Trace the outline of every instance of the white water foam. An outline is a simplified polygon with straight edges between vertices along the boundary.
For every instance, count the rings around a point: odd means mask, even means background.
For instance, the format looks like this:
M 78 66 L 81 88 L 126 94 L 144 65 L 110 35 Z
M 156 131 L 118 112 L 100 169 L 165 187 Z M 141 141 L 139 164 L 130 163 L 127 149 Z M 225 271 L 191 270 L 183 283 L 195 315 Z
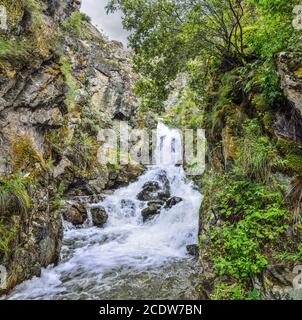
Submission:
M 105 293 L 116 290 L 125 290 L 126 280 L 139 274 L 151 273 L 162 268 L 168 264 L 177 261 L 189 259 L 185 246 L 197 243 L 198 239 L 198 224 L 199 210 L 202 198 L 199 192 L 194 189 L 194 185 L 186 180 L 185 173 L 182 167 L 176 165 L 182 158 L 181 136 L 178 130 L 170 129 L 160 122 L 158 126 L 156 156 L 157 165 L 149 168 L 147 172 L 134 183 L 118 190 L 114 194 L 107 197 L 99 205 L 106 209 L 110 218 L 103 229 L 93 227 L 88 223 L 85 228 L 77 229 L 66 226 L 64 236 L 64 245 L 62 249 L 62 260 L 58 266 L 46 268 L 42 272 L 41 277 L 32 279 L 21 284 L 6 298 L 10 299 L 94 299 L 107 297 Z M 148 203 L 137 200 L 137 196 L 146 182 L 155 181 L 160 183 L 159 176 L 164 173 L 170 182 L 172 196 L 180 197 L 184 200 L 170 209 L 162 209 L 161 214 L 149 221 L 144 223 L 141 213 L 142 209 L 146 207 Z M 130 297 L 136 297 L 135 288 L 127 289 Z M 122 296 L 114 292 L 108 297 L 115 298 Z M 139 286 L 149 286 L 148 282 L 142 283 L 139 278 Z

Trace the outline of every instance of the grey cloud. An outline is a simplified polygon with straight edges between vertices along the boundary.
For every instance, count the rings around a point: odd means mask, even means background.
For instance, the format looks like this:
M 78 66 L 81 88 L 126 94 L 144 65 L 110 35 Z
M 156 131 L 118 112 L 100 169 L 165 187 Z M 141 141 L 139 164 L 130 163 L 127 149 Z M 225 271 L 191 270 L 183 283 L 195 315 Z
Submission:
M 112 40 L 116 40 L 122 42 L 126 47 L 127 43 L 127 39 L 128 33 L 123 29 L 121 19 L 121 14 L 119 13 L 111 14 L 107 15 L 106 12 L 105 7 L 108 1 L 106 0 L 82 0 L 82 4 L 81 11 L 85 13 L 91 17 L 93 24 L 99 28 L 106 35 Z

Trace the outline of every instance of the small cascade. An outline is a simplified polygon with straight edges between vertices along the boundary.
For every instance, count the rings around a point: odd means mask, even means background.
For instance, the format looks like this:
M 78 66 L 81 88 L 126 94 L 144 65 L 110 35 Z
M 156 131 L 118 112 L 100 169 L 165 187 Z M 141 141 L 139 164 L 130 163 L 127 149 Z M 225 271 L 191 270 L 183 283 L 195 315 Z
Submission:
M 108 214 L 109 218 L 104 228 L 97 228 L 92 226 L 91 212 L 88 208 L 88 219 L 84 228 L 76 229 L 66 225 L 64 236 L 64 245 L 62 249 L 62 260 L 58 266 L 45 269 L 40 277 L 25 282 L 18 286 L 7 298 L 12 299 L 114 299 L 143 298 L 147 299 L 158 298 L 194 298 L 191 276 L 196 270 L 196 261 L 188 255 L 186 246 L 198 243 L 198 232 L 199 210 L 202 199 L 201 194 L 195 190 L 194 185 L 186 180 L 184 169 L 180 166 L 183 152 L 180 132 L 176 129 L 171 129 L 159 122 L 157 132 L 156 165 L 150 167 L 147 172 L 134 183 L 118 190 L 113 194 L 107 197 L 97 205 L 105 209 Z M 143 212 L 151 214 L 144 218 Z

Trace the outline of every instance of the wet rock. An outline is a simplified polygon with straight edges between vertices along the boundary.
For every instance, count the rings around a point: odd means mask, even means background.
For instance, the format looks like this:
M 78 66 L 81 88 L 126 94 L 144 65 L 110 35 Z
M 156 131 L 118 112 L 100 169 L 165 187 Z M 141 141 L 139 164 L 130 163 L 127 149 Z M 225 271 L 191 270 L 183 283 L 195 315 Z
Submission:
M 189 255 L 197 257 L 199 256 L 199 250 L 198 245 L 194 244 L 190 245 L 186 245 L 188 246 L 186 248 Z
M 170 189 L 170 184 L 165 171 L 160 171 L 157 176 L 158 180 L 159 181 L 154 181 L 148 182 L 143 186 L 143 190 L 138 194 L 137 198 L 141 201 L 150 201 L 159 200 L 164 201 L 168 200 L 171 196 Z
M 91 208 L 91 212 L 93 225 L 97 226 L 98 227 L 103 227 L 107 221 L 108 219 L 108 215 L 106 211 L 103 207 L 93 207 L 95 208 Z
M 143 221 L 146 222 L 150 220 L 155 217 L 155 216 L 160 214 L 161 206 L 160 204 L 151 202 L 153 203 L 149 203 L 148 207 L 143 210 L 142 211 Z
M 154 181 L 152 182 L 148 182 L 143 186 L 143 190 L 137 195 L 137 199 L 141 201 L 148 201 L 157 200 L 158 198 L 158 194 L 161 189 L 159 183 Z
M 71 223 L 76 226 L 81 225 L 84 223 L 87 218 L 87 213 L 86 208 L 83 204 L 79 203 L 74 203 L 67 207 L 63 214 L 63 216 L 66 221 Z
M 170 197 L 171 196 L 170 192 L 166 190 L 167 191 L 163 191 L 158 193 L 158 197 L 160 200 L 167 201 Z
M 170 209 L 174 206 L 183 201 L 183 199 L 179 197 L 173 197 L 168 200 L 167 201 L 165 205 L 165 209 Z
M 148 202 L 148 204 L 146 205 L 150 206 L 155 205 L 161 208 L 164 204 L 164 201 L 160 200 L 155 200 Z

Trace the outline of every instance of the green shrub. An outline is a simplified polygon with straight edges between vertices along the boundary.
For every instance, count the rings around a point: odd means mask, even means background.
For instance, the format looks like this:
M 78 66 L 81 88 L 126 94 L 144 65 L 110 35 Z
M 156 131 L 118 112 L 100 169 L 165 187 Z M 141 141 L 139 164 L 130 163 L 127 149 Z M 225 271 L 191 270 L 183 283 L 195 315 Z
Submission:
M 221 226 L 214 228 L 211 233 L 212 244 L 213 248 L 212 253 L 212 259 L 215 269 L 219 275 L 227 275 L 234 279 L 240 280 L 249 278 L 250 275 L 260 272 L 267 264 L 267 260 L 263 252 L 263 248 L 284 233 L 287 228 L 286 220 L 287 216 L 287 211 L 282 208 L 282 195 L 278 192 L 273 192 L 266 186 L 245 180 L 240 180 L 238 178 L 230 178 L 229 182 L 217 195 L 217 212 L 222 219 Z
M 16 215 L 21 214 L 21 215 L 25 214 L 30 206 L 30 199 L 28 195 L 26 187 L 28 182 L 28 178 L 24 178 L 17 175 L 6 178 L 0 178 L 0 217 L 4 217 L 8 215 Z
M 288 252 L 278 253 L 275 255 L 277 259 L 278 258 L 283 260 L 296 261 L 302 261 L 302 244 L 301 242 L 298 246 L 298 250 L 295 252 Z
M 245 288 L 240 284 L 234 284 L 230 285 L 222 283 L 221 283 L 217 285 L 216 285 L 213 292 L 210 296 L 211 300 L 260 300 L 260 295 L 258 291 L 254 289 L 254 290 L 246 292 Z
M 17 231 L 16 228 L 9 226 L 3 225 L 0 220 L 0 261 L 7 261 L 9 255 L 12 251 L 12 245 L 16 240 Z
M 75 37 L 81 38 L 83 36 L 81 24 L 83 18 L 83 14 L 79 12 L 73 12 L 70 17 L 64 22 L 63 23 L 62 27 L 63 31 L 64 31 Z
M 243 125 L 242 138 L 237 139 L 238 157 L 235 164 L 235 171 L 239 174 L 265 182 L 271 178 L 272 169 L 281 168 L 285 165 L 285 161 L 280 157 L 275 146 L 271 142 L 268 136 L 264 135 L 260 127 L 258 119 L 256 119 L 246 121 Z
M 65 103 L 67 107 L 69 112 L 73 110 L 75 106 L 75 98 L 76 94 L 77 86 L 76 80 L 73 78 L 72 71 L 72 67 L 66 57 L 62 56 L 61 55 L 60 62 L 60 68 L 61 72 L 64 76 L 64 79 L 66 84 L 68 88 L 68 91 L 65 96 L 66 98 Z

